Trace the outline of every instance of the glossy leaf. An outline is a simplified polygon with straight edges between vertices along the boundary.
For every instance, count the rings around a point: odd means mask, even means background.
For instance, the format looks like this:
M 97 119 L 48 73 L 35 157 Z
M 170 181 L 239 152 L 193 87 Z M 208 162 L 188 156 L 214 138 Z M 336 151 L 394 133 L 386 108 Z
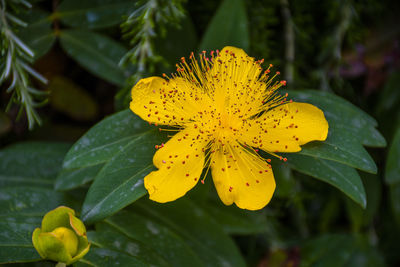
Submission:
M 386 145 L 386 142 L 382 135 L 373 127 L 377 127 L 377 121 L 360 109 L 344 99 L 333 94 L 321 91 L 311 90 L 303 90 L 299 91 L 285 90 L 289 93 L 289 98 L 295 101 L 310 103 L 322 109 L 329 123 L 332 124 L 342 132 L 347 131 L 355 136 L 360 140 L 362 144 L 370 146 L 382 147 Z
M 0 150 L 0 188 L 13 185 L 24 186 L 29 186 L 52 187 L 55 178 L 58 172 L 60 171 L 63 159 L 70 145 L 65 143 L 41 142 L 28 142 L 24 143 L 19 143 L 12 145 Z
M 239 251 L 234 243 L 223 231 L 220 225 L 204 210 L 188 199 L 183 199 L 179 199 L 173 202 L 169 203 L 160 204 L 149 200 L 136 202 L 131 210 L 135 213 L 140 213 L 152 218 L 156 221 L 165 225 L 179 235 L 200 257 L 206 266 L 246 266 L 242 258 Z
M 74 144 L 66 156 L 63 165 L 64 169 L 73 169 L 91 166 L 107 162 L 125 146 L 131 141 L 146 132 L 155 130 L 154 128 L 134 114 L 129 110 L 124 110 L 106 118 L 93 127 Z
M 60 172 L 55 182 L 54 186 L 56 190 L 68 190 L 73 189 L 93 181 L 96 176 L 104 164 L 99 163 L 101 164 L 81 168 L 73 169 L 67 169 Z
M 57 17 L 60 18 L 61 22 L 72 27 L 95 29 L 93 28 L 103 28 L 118 25 L 123 22 L 123 16 L 129 15 L 135 8 L 135 1 L 119 0 L 92 0 L 88 1 L 74 0 L 65 0 L 58 6 L 57 13 Z
M 22 262 L 36 260 L 40 258 L 33 246 L 31 240 L 33 231 L 36 227 L 40 227 L 42 217 L 49 211 L 61 205 L 71 205 L 72 203 L 64 195 L 45 188 L 18 186 L 20 187 L 12 187 L 0 188 L 0 263 L 11 262 Z
M 193 250 L 186 244 L 184 239 L 168 228 L 162 225 L 156 220 L 151 219 L 132 212 L 122 211 L 117 214 L 105 220 L 106 224 L 110 225 L 123 234 L 130 238 L 137 240 L 151 248 L 158 253 L 169 263 L 173 266 L 193 266 L 191 267 L 199 266 L 203 266 L 203 263 Z M 101 231 L 104 223 L 97 224 L 98 231 Z
M 337 188 L 348 196 L 364 208 L 366 207 L 366 194 L 360 177 L 355 169 L 339 163 L 319 158 L 296 154 L 285 154 L 289 164 L 293 169 L 328 183 Z
M 31 261 L 40 259 L 40 257 L 33 246 L 32 241 L 32 232 L 36 227 L 40 227 L 41 219 L 40 217 L 16 216 L 8 215 L 10 216 L 4 217 L 0 216 L 1 219 L 0 224 L 0 264 L 5 263 L 10 263 Z M 0 193 L 1 196 L 1 190 Z
M 392 141 L 391 145 L 390 145 L 386 163 L 385 170 L 385 179 L 386 183 L 390 184 L 399 183 L 400 181 L 400 127 L 398 127 Z
M 96 246 L 117 250 L 128 254 L 135 257 L 151 266 L 171 266 L 158 254 L 153 250 L 148 247 L 142 243 L 123 234 L 112 227 L 107 225 L 103 225 L 101 231 L 94 231 L 88 232 L 88 238 L 91 243 Z
M 55 208 L 63 203 L 68 202 L 68 199 L 62 194 L 48 189 L 35 187 L 28 187 L 20 186 L 18 187 L 8 187 L 0 189 L 0 217 L 15 216 L 15 215 L 34 216 L 43 215 L 47 212 Z
M 91 186 L 86 196 L 82 209 L 82 216 L 83 220 L 89 223 L 102 219 L 116 212 L 143 196 L 147 193 L 143 185 L 143 178 L 154 169 L 152 160 L 155 150 L 154 145 L 161 143 L 162 137 L 155 129 L 146 133 L 138 134 L 125 146 L 119 149 L 120 151 L 101 169 L 94 182 Z
M 250 43 L 249 38 L 248 21 L 246 12 L 245 1 L 241 0 L 223 0 L 207 28 L 204 34 L 199 47 L 199 51 L 206 50 L 212 50 L 221 49 L 225 46 L 235 46 L 248 51 Z
M 128 73 L 124 72 L 118 64 L 120 60 L 125 54 L 127 51 L 122 45 L 106 36 L 92 32 L 83 30 L 64 30 L 59 33 L 61 45 L 66 52 L 84 68 L 93 74 L 114 84 L 121 85 L 124 83 Z
M 99 266 L 103 267 L 126 266 L 136 266 L 134 267 L 149 266 L 135 257 L 128 255 L 125 253 L 109 249 L 101 248 L 91 248 L 88 253 L 85 257 L 74 264 L 76 266 Z
M 52 28 L 52 22 L 50 18 L 50 13 L 42 10 L 36 9 L 32 9 L 28 11 L 20 18 L 29 25 L 26 27 L 22 27 L 18 33 L 18 35 L 21 39 L 24 42 L 35 52 L 34 58 L 35 60 L 39 58 L 48 52 L 51 48 L 56 40 L 56 36 Z
M 335 125 L 331 123 L 329 129 L 328 138 L 323 142 L 312 142 L 303 146 L 300 154 L 331 160 L 368 172 L 373 173 L 377 173 L 377 166 L 371 157 L 353 134 L 336 128 Z

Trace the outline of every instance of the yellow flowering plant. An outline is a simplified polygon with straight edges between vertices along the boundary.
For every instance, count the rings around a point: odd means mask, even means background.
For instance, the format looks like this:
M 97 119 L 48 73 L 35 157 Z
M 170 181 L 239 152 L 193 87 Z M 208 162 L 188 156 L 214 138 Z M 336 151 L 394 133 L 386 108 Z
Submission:
M 213 181 L 222 202 L 227 205 L 234 203 L 242 209 L 257 210 L 268 204 L 275 190 L 275 181 L 269 159 L 262 158 L 258 153 L 259 149 L 286 161 L 286 158 L 276 155 L 276 152 L 297 152 L 301 150 L 301 145 L 317 140 L 322 141 L 327 138 L 328 124 L 322 111 L 311 104 L 294 102 L 287 99 L 287 95 L 281 96 L 276 91 L 287 82 L 274 80 L 279 73 L 271 74 L 271 64 L 264 72 L 261 65 L 264 60 L 256 61 L 250 57 L 241 49 L 234 47 L 226 47 L 209 57 L 203 51 L 198 61 L 192 53 L 189 63 L 183 57 L 177 67 L 177 72 L 170 77 L 163 75 L 165 79 L 158 77 L 151 77 L 140 80 L 132 89 L 132 100 L 129 108 L 144 120 L 157 125 L 166 125 L 174 128 L 178 131 L 167 143 L 160 146 L 153 158 L 153 163 L 159 169 L 147 175 L 144 179 L 144 184 L 152 200 L 163 203 L 175 200 L 183 196 L 200 181 L 204 182 L 206 174 L 201 177 L 204 169 L 211 170 Z

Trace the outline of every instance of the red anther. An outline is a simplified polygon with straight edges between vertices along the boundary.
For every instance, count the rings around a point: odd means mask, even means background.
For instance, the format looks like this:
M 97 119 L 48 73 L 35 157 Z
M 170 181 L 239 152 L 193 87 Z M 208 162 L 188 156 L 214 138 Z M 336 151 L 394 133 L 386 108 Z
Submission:
M 283 161 L 286 162 L 287 160 L 287 158 L 283 158 Z
M 155 148 L 158 149 L 160 147 L 157 145 L 155 145 Z
M 194 52 L 191 52 L 190 57 L 188 58 L 192 59 L 194 56 Z
M 283 79 L 280 83 L 284 86 L 286 86 L 286 81 L 284 80 Z M 286 95 L 287 97 L 287 94 Z
M 181 57 L 181 61 L 184 62 L 185 62 L 185 57 Z
M 265 69 L 265 74 L 269 74 L 270 72 L 270 70 L 268 68 L 266 71 Z
M 280 72 L 278 71 L 277 70 L 276 75 L 280 75 Z
M 164 73 L 161 75 L 164 77 L 166 77 L 166 74 Z
M 204 184 L 204 180 L 201 180 L 201 183 Z
M 204 54 L 206 54 L 206 51 L 204 50 L 201 52 Z
M 269 66 L 270 68 L 273 67 L 273 64 L 270 64 Z
M 259 149 L 255 149 L 256 152 L 259 152 Z
M 164 143 L 163 144 L 162 142 L 161 147 L 164 147 Z
M 267 159 L 267 162 L 271 162 L 271 159 Z

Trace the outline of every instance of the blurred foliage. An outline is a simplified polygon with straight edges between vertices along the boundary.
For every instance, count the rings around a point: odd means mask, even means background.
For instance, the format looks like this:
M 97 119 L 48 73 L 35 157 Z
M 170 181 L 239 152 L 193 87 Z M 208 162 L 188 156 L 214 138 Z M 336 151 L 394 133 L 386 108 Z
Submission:
M 75 209 L 88 226 L 88 236 L 93 248 L 76 266 L 148 266 L 265 266 L 400 266 L 399 246 L 400 230 L 400 26 L 398 1 L 311 0 L 307 1 L 279 0 L 166 1 L 162 0 L 0 0 L 0 106 L 0 264 L 17 263 L 9 266 L 47 266 L 45 262 L 23 264 L 40 259 L 31 242 L 31 233 L 46 212 L 60 205 L 67 205 Z M 313 104 L 324 110 L 330 129 L 327 142 L 306 144 L 300 153 L 287 155 L 288 162 L 272 161 L 277 187 L 272 202 L 262 211 L 250 212 L 221 204 L 209 177 L 181 200 L 162 205 L 147 200 L 142 178 L 153 169 L 152 159 L 155 144 L 162 144 L 168 137 L 127 110 L 131 88 L 141 77 L 173 72 L 180 57 L 205 50 L 217 50 L 228 44 L 242 47 L 250 55 L 274 65 L 289 82 L 287 91 L 292 99 Z M 33 128 L 40 116 L 42 124 Z

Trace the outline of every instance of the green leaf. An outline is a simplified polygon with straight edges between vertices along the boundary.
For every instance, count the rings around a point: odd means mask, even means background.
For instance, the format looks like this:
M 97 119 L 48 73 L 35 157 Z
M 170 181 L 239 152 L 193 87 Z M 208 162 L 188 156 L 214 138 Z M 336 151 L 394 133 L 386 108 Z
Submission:
M 52 22 L 50 18 L 50 13 L 42 10 L 36 9 L 29 9 L 21 18 L 24 22 L 28 23 L 28 27 L 21 27 L 18 35 L 24 43 L 25 42 L 35 53 L 34 58 L 35 60 L 39 58 L 48 52 L 53 45 L 56 39 L 56 36 L 52 28 Z
M 400 127 L 398 127 L 393 138 L 392 143 L 389 148 L 385 169 L 385 179 L 386 183 L 391 184 L 399 183 L 400 181 Z
M 126 54 L 127 50 L 122 45 L 106 36 L 88 31 L 82 30 L 64 30 L 59 33 L 61 45 L 66 52 L 84 68 L 93 74 L 114 84 L 119 85 L 123 85 L 129 73 L 123 71 L 118 64 L 121 58 Z
M 50 104 L 54 109 L 63 113 L 76 120 L 83 121 L 88 120 L 92 120 L 97 117 L 98 111 L 98 105 L 91 95 L 88 93 L 81 87 L 68 78 L 61 76 L 54 76 L 50 81 L 48 86 L 48 90 L 50 90 Z
M 0 136 L 1 136 L 9 132 L 11 129 L 12 124 L 10 119 L 9 116 L 4 113 L 5 112 L 0 111 Z
M 398 225 L 400 225 L 400 184 L 398 183 L 396 184 L 392 184 L 389 186 L 390 192 L 390 197 L 391 209 L 393 213 L 395 219 Z
M 80 267 L 89 266 L 107 267 L 122 266 L 136 266 L 134 267 L 149 266 L 135 257 L 128 255 L 124 253 L 113 250 L 101 248 L 91 248 L 88 253 L 85 257 L 74 264 L 74 266 Z
M 165 225 L 179 235 L 201 258 L 204 262 L 205 266 L 245 266 L 245 263 L 238 250 L 231 238 L 226 235 L 220 225 L 204 210 L 186 198 L 180 199 L 173 202 L 160 204 L 149 200 L 136 202 L 131 209 L 135 214 L 143 214 L 151 218 L 156 221 Z
M 96 176 L 102 168 L 104 164 L 99 164 L 91 166 L 75 169 L 67 169 L 60 172 L 55 182 L 54 187 L 57 190 L 68 190 L 73 189 L 93 181 Z
M 101 231 L 91 231 L 87 233 L 89 240 L 93 245 L 110 249 L 118 250 L 119 252 L 123 252 L 129 255 L 136 257 L 140 260 L 152 266 L 171 266 L 158 254 L 153 250 L 148 247 L 142 243 L 123 234 L 112 227 L 107 225 L 103 225 Z
M 192 249 L 186 244 L 184 239 L 168 228 L 160 224 L 157 220 L 153 220 L 132 212 L 122 211 L 117 214 L 107 219 L 103 222 L 96 225 L 98 230 L 101 231 L 105 224 L 111 225 L 112 227 L 128 237 L 137 240 L 151 248 L 164 258 L 169 263 L 173 266 L 184 266 L 182 267 L 191 266 L 193 267 L 198 266 L 203 266 L 202 262 Z
M 101 169 L 94 182 L 91 186 L 86 196 L 82 209 L 82 216 L 83 220 L 89 223 L 102 219 L 118 211 L 143 196 L 147 193 L 143 185 L 143 178 L 149 173 L 154 170 L 152 159 L 155 151 L 154 145 L 160 143 L 163 136 L 156 129 L 139 135 L 134 138 L 125 146 Z
M 226 206 L 221 203 L 208 202 L 201 205 L 202 209 L 207 213 L 222 227 L 224 232 L 231 235 L 249 235 L 263 233 L 270 231 L 270 225 L 264 210 L 260 211 L 256 213 L 250 211 L 239 209 L 233 206 Z
M 366 207 L 366 194 L 360 177 L 355 169 L 333 161 L 297 154 L 285 154 L 288 160 L 289 165 L 294 169 L 298 171 L 328 183 L 337 188 L 348 196 L 364 208 Z
M 40 227 L 41 219 L 40 217 L 14 216 L 8 216 L 5 218 L 1 218 L 0 225 L 0 264 L 7 263 L 23 262 L 30 261 L 38 260 L 41 258 L 33 246 L 32 241 L 32 235 L 33 231 L 36 227 Z
M 8 187 L 0 189 L 0 263 L 19 262 L 23 262 L 36 260 L 40 259 L 39 255 L 33 247 L 32 242 L 32 234 L 34 229 L 40 226 L 42 218 L 47 212 L 61 205 L 69 205 L 72 203 L 64 195 L 45 188 L 27 187 L 22 186 L 18 187 Z
M 361 174 L 363 179 L 362 179 L 366 193 L 367 199 L 367 204 L 366 209 L 363 209 L 358 205 L 349 199 L 346 199 L 346 210 L 348 215 L 351 220 L 354 232 L 359 232 L 364 227 L 368 227 L 374 220 L 375 216 L 379 209 L 382 191 L 382 187 L 380 179 L 376 175 L 368 174 Z
M 354 251 L 354 243 L 353 239 L 349 236 L 343 235 L 335 235 L 325 235 L 314 239 L 309 241 L 302 246 L 301 253 L 301 266 L 312 266 L 335 267 L 344 266 L 347 261 L 349 260 L 351 255 Z
M 384 87 L 382 91 L 379 95 L 379 100 L 377 106 L 377 112 L 380 113 L 387 112 L 397 107 L 400 102 L 400 92 L 399 88 L 400 80 L 400 72 L 398 71 L 394 71 L 396 72 L 391 73 L 386 82 Z
M 55 178 L 58 172 L 60 171 L 63 159 L 70 145 L 65 143 L 43 142 L 25 142 L 11 145 L 1 150 L 0 151 L 0 188 L 13 185 L 20 186 L 29 186 L 52 187 Z
M 62 204 L 70 203 L 69 199 L 64 195 L 48 189 L 35 187 L 30 187 L 20 186 L 18 187 L 7 187 L 0 190 L 0 218 L 4 218 L 8 216 L 22 215 L 27 216 L 41 216 L 53 209 Z
M 328 138 L 323 142 L 312 142 L 302 146 L 301 154 L 335 161 L 368 172 L 373 173 L 377 173 L 377 166 L 371 157 L 352 133 L 338 129 L 331 122 L 329 129 Z
M 131 110 L 125 110 L 108 117 L 97 124 L 93 127 L 74 144 L 66 156 L 63 165 L 64 169 L 74 169 L 96 165 L 107 162 L 125 146 L 131 142 L 132 140 L 145 133 L 154 130 L 155 128 L 135 115 Z
M 377 121 L 366 113 L 346 100 L 333 94 L 327 92 L 312 90 L 303 90 L 299 91 L 285 90 L 289 94 L 289 98 L 293 99 L 294 101 L 310 103 L 322 109 L 329 123 L 332 124 L 342 132 L 347 131 L 355 136 L 365 145 L 377 147 L 382 147 L 386 146 L 386 141 L 378 131 L 373 128 L 377 126 Z
M 307 241 L 301 247 L 301 254 L 300 267 L 306 266 L 325 267 L 344 267 L 359 266 L 372 267 L 376 266 L 378 267 L 385 266 L 383 258 L 377 250 L 376 248 L 368 244 L 368 238 L 361 236 L 355 236 L 340 234 L 326 234 Z
M 61 22 L 71 27 L 95 29 L 108 27 L 118 25 L 123 22 L 123 16 L 129 15 L 135 8 L 135 1 L 119 0 L 92 0 L 88 1 L 74 0 L 65 0 L 58 6 L 57 13 L 57 17 L 60 18 Z
M 210 50 L 221 49 L 225 46 L 235 46 L 248 51 L 250 45 L 248 23 L 246 12 L 245 4 L 243 0 L 224 0 L 213 17 L 204 34 L 199 49 L 200 51 L 205 50 Z
M 197 38 L 195 28 L 192 21 L 190 17 L 186 16 L 187 17 L 183 18 L 178 28 L 175 26 L 171 26 L 167 27 L 166 32 L 167 32 L 166 36 L 161 36 L 155 40 L 155 47 L 161 56 L 167 60 L 170 65 L 169 67 L 165 69 L 165 72 L 170 72 L 174 70 L 175 64 L 179 62 L 182 57 L 186 57 L 190 55 L 190 53 L 196 50 Z

